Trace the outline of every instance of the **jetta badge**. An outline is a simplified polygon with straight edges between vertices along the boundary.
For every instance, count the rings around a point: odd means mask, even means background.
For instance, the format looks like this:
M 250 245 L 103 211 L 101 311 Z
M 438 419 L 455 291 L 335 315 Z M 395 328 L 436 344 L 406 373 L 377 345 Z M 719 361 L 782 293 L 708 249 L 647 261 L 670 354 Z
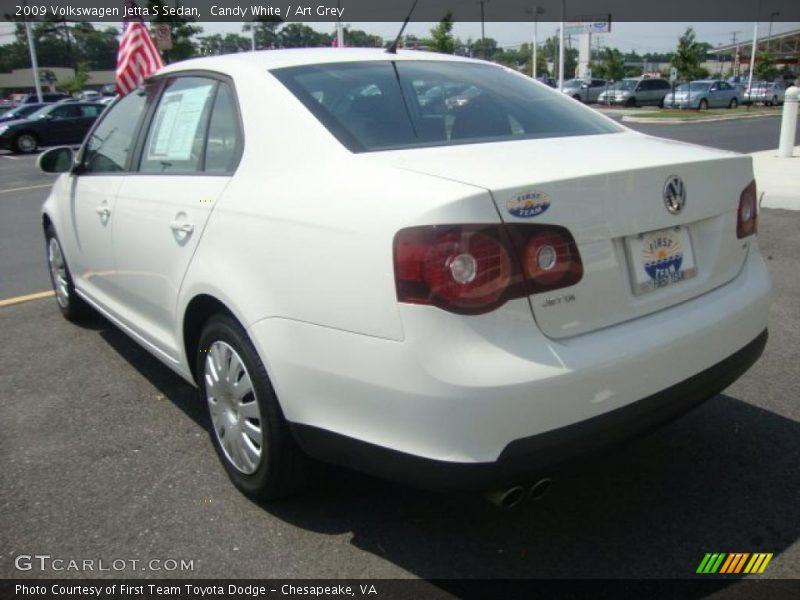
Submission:
M 666 181 L 663 192 L 664 203 L 667 209 L 671 214 L 676 215 L 682 211 L 686 202 L 686 190 L 682 179 L 675 175 L 671 175 Z

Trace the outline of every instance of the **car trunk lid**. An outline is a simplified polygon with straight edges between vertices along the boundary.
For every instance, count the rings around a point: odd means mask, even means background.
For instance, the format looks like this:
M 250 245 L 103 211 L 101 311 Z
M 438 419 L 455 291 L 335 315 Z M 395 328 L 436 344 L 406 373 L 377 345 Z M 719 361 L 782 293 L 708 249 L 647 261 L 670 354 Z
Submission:
M 752 179 L 751 158 L 738 154 L 626 132 L 614 134 L 453 146 L 372 153 L 362 156 L 401 168 L 482 187 L 490 191 L 501 219 L 507 223 L 553 224 L 568 228 L 574 237 L 583 263 L 583 278 L 571 287 L 530 295 L 532 313 L 540 329 L 551 338 L 565 338 L 640 317 L 690 299 L 718 287 L 736 276 L 746 257 L 749 241 L 736 239 L 736 216 L 740 194 Z M 665 184 L 675 176 L 685 184 L 686 205 L 675 215 L 665 205 Z M 684 279 L 664 284 L 660 267 L 680 264 Z M 647 280 L 646 263 L 659 275 Z

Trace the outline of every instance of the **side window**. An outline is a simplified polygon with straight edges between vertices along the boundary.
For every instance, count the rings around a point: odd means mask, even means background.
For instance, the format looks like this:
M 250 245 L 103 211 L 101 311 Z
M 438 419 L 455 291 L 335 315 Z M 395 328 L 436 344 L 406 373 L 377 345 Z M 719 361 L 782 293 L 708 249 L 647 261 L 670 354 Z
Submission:
M 710 90 L 711 91 L 716 91 L 719 89 L 719 85 L 716 83 L 715 83 L 711 85 Z
M 234 170 L 241 152 L 242 142 L 235 97 L 229 85 L 225 83 L 219 83 L 209 126 L 205 154 L 205 171 L 214 173 L 223 172 L 230 172 Z
M 68 104 L 55 109 L 50 113 L 54 119 L 63 119 L 72 118 L 80 116 L 80 108 L 75 105 L 70 105 Z
M 135 135 L 145 107 L 148 94 L 155 93 L 156 85 L 151 85 L 146 88 L 136 90 L 121 99 L 107 110 L 98 126 L 91 133 L 86 143 L 82 164 L 82 172 L 97 173 L 118 172 L 126 169 L 128 158 L 135 140 Z
M 99 115 L 101 111 L 99 107 L 94 105 L 82 105 L 79 107 L 81 112 L 81 116 L 86 117 L 95 117 Z
M 215 80 L 199 77 L 180 77 L 172 79 L 167 82 L 152 120 L 143 149 L 139 171 L 143 172 L 158 173 L 188 173 L 201 171 L 203 166 L 204 143 L 216 84 Z

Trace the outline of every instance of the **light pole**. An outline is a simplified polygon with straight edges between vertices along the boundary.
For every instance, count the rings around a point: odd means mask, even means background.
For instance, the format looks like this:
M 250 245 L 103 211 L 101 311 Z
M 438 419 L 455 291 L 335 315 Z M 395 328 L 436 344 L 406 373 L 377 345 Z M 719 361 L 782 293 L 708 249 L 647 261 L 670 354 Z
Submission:
M 775 16 L 780 16 L 780 12 L 776 11 L 771 13 L 769 23 L 769 25 L 767 43 L 767 54 L 770 51 L 771 33 L 773 21 Z
M 754 30 L 751 51 L 749 71 L 748 85 L 747 89 L 749 94 L 751 94 L 755 58 L 758 40 L 758 19 L 760 14 L 761 0 L 759 0 L 754 25 Z
M 485 61 L 486 57 L 485 36 L 485 30 L 484 23 L 485 25 L 484 16 L 484 4 L 490 0 L 479 0 L 480 7 L 481 23 L 481 39 L 482 57 Z
M 537 32 L 539 15 L 543 14 L 545 11 L 543 7 L 537 6 L 532 9 L 526 9 L 526 13 L 529 14 L 533 13 L 534 17 L 534 28 L 532 54 L 532 78 L 537 79 Z

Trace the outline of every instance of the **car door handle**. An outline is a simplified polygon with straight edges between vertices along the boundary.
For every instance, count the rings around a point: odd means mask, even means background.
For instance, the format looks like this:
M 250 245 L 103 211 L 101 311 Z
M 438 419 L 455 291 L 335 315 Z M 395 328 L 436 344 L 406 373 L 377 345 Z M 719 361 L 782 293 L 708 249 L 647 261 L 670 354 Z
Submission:
M 110 216 L 111 212 L 109 208 L 107 206 L 101 205 L 96 208 L 96 212 L 101 218 L 106 219 Z
M 170 227 L 174 232 L 188 234 L 192 232 L 194 228 L 193 224 L 185 221 L 175 220 L 170 223 Z

